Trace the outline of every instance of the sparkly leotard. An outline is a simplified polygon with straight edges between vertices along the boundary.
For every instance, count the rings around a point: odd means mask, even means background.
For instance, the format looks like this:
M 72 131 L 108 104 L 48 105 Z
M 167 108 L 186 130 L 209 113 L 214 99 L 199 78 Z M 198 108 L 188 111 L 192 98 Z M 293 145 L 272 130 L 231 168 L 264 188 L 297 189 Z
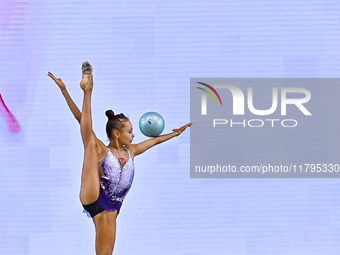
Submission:
M 100 167 L 102 167 L 104 175 L 101 177 L 100 184 L 100 194 L 98 200 L 98 204 L 105 210 L 109 211 L 113 211 L 118 210 L 118 215 L 123 202 L 125 197 L 129 191 L 133 181 L 134 175 L 134 162 L 128 149 L 124 147 L 128 152 L 129 158 L 123 168 L 121 170 L 120 164 L 115 154 L 108 148 L 108 152 L 106 156 L 102 162 L 100 162 Z M 84 208 L 84 212 L 90 215 Z

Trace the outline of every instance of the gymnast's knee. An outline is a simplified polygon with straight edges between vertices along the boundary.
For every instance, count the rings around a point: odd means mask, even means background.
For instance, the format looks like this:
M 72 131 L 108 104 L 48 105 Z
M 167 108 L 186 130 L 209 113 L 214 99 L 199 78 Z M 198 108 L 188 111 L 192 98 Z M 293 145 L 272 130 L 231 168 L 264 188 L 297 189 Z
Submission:
M 85 141 L 84 142 L 84 147 L 88 149 L 96 149 L 97 143 L 96 144 L 96 139 L 93 137 L 90 138 Z
M 97 255 L 112 255 L 113 249 L 113 245 L 109 244 L 104 244 L 99 247 L 97 247 L 96 252 Z

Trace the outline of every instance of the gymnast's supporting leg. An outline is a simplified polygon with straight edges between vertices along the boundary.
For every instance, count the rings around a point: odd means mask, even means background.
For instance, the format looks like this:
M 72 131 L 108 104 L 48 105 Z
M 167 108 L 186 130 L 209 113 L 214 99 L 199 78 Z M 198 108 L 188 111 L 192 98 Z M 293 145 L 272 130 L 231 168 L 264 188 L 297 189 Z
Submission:
M 96 228 L 96 251 L 97 255 L 111 255 L 113 251 L 115 242 L 116 234 L 116 224 L 117 210 L 115 211 L 104 211 L 98 214 L 93 218 Z

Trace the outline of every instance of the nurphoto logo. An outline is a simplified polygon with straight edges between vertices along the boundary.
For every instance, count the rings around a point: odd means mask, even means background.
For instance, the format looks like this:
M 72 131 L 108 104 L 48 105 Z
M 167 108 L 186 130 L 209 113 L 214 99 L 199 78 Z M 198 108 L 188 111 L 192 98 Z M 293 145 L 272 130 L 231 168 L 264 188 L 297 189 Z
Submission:
M 215 96 L 218 98 L 221 107 L 223 107 L 221 98 L 215 88 L 222 89 L 227 89 L 231 92 L 232 98 L 232 109 L 233 115 L 245 115 L 245 97 L 243 91 L 237 86 L 230 84 L 217 84 L 213 87 L 205 83 L 197 82 L 209 89 L 214 93 L 214 95 L 207 89 L 200 87 L 196 87 L 205 92 L 201 96 L 201 115 L 207 115 L 207 94 L 211 97 L 217 107 Z M 311 98 L 311 92 L 305 88 L 295 87 L 282 87 L 280 91 L 280 103 L 281 115 L 287 115 L 287 105 L 294 105 L 305 115 L 311 116 L 312 115 L 303 104 L 307 103 Z M 272 87 L 272 99 L 271 97 L 272 104 L 270 108 L 262 110 L 255 108 L 253 102 L 253 87 L 247 87 L 247 105 L 250 112 L 255 115 L 264 116 L 270 115 L 276 111 L 278 107 L 279 96 L 277 87 Z M 265 122 L 271 122 L 274 128 L 274 121 L 280 121 L 283 127 L 293 127 L 297 126 L 297 121 L 294 119 L 285 119 L 281 121 L 280 119 L 252 119 L 247 122 L 249 127 L 262 127 Z M 224 125 L 230 122 L 231 128 L 233 125 L 240 124 L 246 127 L 246 121 L 244 118 L 243 122 L 236 122 L 231 119 L 229 122 L 227 119 L 213 119 L 213 126 L 220 125 Z M 289 98 L 286 96 L 290 93 L 299 93 L 304 94 L 304 98 Z M 289 122 L 293 123 L 293 125 L 286 124 Z M 257 125 L 253 124 L 255 123 L 260 123 Z M 228 105 L 224 107 L 230 106 Z

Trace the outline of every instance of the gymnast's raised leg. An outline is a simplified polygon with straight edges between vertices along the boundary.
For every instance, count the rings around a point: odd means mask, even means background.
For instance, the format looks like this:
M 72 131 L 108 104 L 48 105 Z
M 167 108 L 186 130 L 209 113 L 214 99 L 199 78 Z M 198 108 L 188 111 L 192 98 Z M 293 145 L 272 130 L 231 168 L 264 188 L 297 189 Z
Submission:
M 81 180 L 81 184 L 80 199 L 83 205 L 91 204 L 99 198 L 100 185 L 98 167 L 98 159 L 96 138 L 92 130 L 91 105 L 91 98 L 93 85 L 93 81 L 92 74 L 84 74 L 81 83 L 81 87 L 84 91 L 83 109 L 80 122 L 81 132 L 83 142 L 85 150 L 84 160 Z
M 98 165 L 98 154 L 97 139 L 92 129 L 91 106 L 91 99 L 93 84 L 92 68 L 89 64 L 90 72 L 85 68 L 84 72 L 84 66 L 88 62 L 84 62 L 83 67 L 83 78 L 80 84 L 81 87 L 84 91 L 83 109 L 80 122 L 81 128 L 81 133 L 85 149 L 85 154 L 81 180 L 81 184 L 80 199 L 83 205 L 88 205 L 97 201 L 100 193 L 100 179 Z M 116 223 L 117 211 L 110 212 L 106 211 L 103 211 L 93 217 L 96 229 L 96 253 L 99 255 L 111 255 L 113 251 L 116 233 Z

